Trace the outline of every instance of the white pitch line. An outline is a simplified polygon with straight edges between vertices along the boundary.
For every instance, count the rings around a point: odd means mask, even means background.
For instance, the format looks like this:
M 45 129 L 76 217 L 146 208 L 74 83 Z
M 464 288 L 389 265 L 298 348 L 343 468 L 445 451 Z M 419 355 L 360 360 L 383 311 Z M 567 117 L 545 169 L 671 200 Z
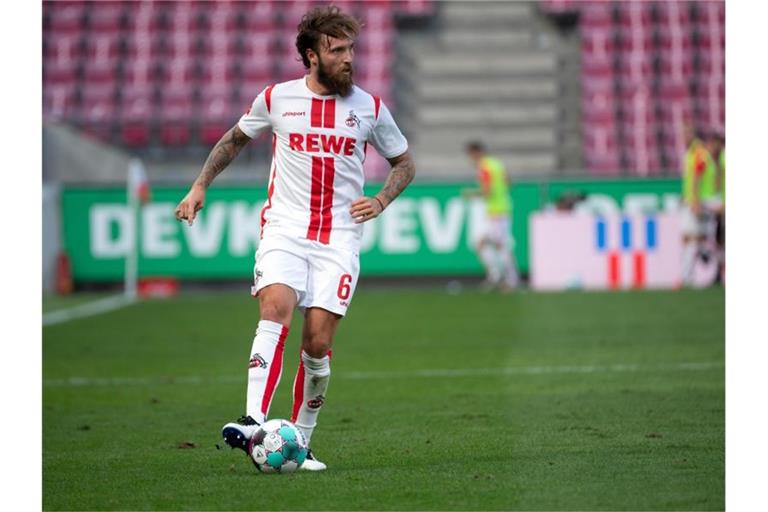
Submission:
M 355 380 L 395 379 L 441 377 L 491 377 L 513 375 L 576 374 L 621 373 L 648 371 L 697 371 L 715 369 L 724 367 L 724 362 L 698 362 L 689 363 L 650 365 L 625 364 L 572 366 L 539 366 L 488 368 L 445 369 L 420 370 L 397 372 L 337 372 L 336 378 Z M 43 383 L 47 387 L 92 387 L 115 386 L 141 386 L 171 384 L 182 385 L 196 385 L 216 383 L 245 383 L 246 377 L 244 373 L 242 377 L 228 376 L 215 376 L 211 377 L 195 376 L 143 378 L 139 377 L 95 378 L 73 377 L 62 379 L 45 379 Z
M 122 308 L 135 302 L 137 300 L 121 295 L 101 299 L 65 309 L 44 314 L 42 320 L 43 326 L 53 325 L 100 314 Z

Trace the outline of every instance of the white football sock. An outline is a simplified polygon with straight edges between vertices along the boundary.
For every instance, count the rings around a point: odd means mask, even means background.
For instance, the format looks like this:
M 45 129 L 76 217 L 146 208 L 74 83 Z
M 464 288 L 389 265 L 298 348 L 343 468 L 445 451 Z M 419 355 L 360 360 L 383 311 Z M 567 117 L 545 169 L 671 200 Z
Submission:
M 294 383 L 294 396 L 293 411 L 291 421 L 305 434 L 308 445 L 317 422 L 317 416 L 324 402 L 331 372 L 330 367 L 330 353 L 322 358 L 314 358 L 302 351 L 299 366 Z
M 693 283 L 693 272 L 696 262 L 698 248 L 698 244 L 695 242 L 688 242 L 683 245 L 682 264 L 682 283 L 687 285 Z
M 493 283 L 497 283 L 501 278 L 501 273 L 497 263 L 496 250 L 489 243 L 484 243 L 480 248 L 478 252 L 479 253 L 479 257 L 486 270 L 486 281 Z
M 284 344 L 289 331 L 287 327 L 275 322 L 265 320 L 261 320 L 258 325 L 251 352 L 249 363 L 246 408 L 246 413 L 259 423 L 264 423 L 267 416 L 274 392 L 280 380 L 282 371 Z
M 504 282 L 507 286 L 514 287 L 518 286 L 518 277 L 514 255 L 511 250 L 505 249 L 502 252 L 501 262 L 502 261 L 503 276 Z

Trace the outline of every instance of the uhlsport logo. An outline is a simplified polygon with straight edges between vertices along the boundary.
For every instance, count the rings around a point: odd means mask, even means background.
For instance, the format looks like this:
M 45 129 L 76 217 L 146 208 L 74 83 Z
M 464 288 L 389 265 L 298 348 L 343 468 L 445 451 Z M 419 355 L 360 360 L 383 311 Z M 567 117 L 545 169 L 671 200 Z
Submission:
M 618 225 L 611 226 L 618 231 L 618 237 L 609 236 L 609 222 L 603 217 L 596 217 L 595 222 L 595 243 L 598 253 L 605 254 L 607 267 L 606 271 L 608 288 L 616 289 L 621 287 L 623 271 L 621 267 L 621 254 L 631 254 L 631 283 L 633 288 L 645 288 L 647 272 L 646 260 L 649 253 L 658 250 L 658 232 L 657 219 L 653 216 L 645 217 L 640 223 L 636 222 L 633 230 L 633 220 L 625 216 L 619 219 Z M 610 244 L 609 239 L 615 240 Z
M 251 356 L 249 363 L 249 369 L 256 368 L 261 368 L 265 369 L 268 365 L 264 358 L 258 353 L 256 353 Z
M 358 128 L 360 125 L 360 121 L 359 119 L 355 114 L 353 110 L 350 110 L 348 116 L 345 121 L 345 124 L 349 127 L 357 126 Z
M 308 408 L 313 409 L 319 409 L 324 403 L 325 399 L 324 395 L 319 395 L 313 399 L 308 400 L 307 404 Z

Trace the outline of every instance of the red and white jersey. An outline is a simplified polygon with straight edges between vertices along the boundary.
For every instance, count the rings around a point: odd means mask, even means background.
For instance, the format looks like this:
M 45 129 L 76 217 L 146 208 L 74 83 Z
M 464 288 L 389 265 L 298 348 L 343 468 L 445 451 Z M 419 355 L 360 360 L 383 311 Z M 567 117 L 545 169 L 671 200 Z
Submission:
M 397 157 L 407 151 L 408 145 L 387 108 L 378 98 L 355 86 L 349 96 L 319 96 L 309 89 L 304 78 L 269 86 L 256 97 L 249 112 L 242 116 L 238 123 L 239 128 L 252 139 L 268 127 L 273 131 L 273 158 L 268 189 L 268 197 L 262 212 L 262 236 L 266 235 L 273 229 L 326 244 L 358 250 L 363 226 L 354 222 L 348 210 L 352 202 L 363 195 L 364 174 L 363 165 L 368 142 L 385 158 Z

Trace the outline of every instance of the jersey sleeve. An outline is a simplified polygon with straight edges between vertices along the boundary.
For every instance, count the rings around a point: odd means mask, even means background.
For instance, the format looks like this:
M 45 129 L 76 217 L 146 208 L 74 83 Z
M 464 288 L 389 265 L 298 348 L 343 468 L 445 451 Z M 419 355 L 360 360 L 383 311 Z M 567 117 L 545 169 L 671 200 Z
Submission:
M 404 154 L 408 148 L 407 141 L 396 124 L 390 112 L 384 103 L 381 101 L 378 117 L 375 122 L 372 132 L 369 138 L 370 142 L 379 154 L 385 158 L 391 158 Z
M 249 138 L 254 138 L 271 125 L 270 115 L 266 97 L 267 91 L 272 88 L 267 88 L 258 95 L 254 100 L 249 110 L 242 116 L 238 122 L 238 126 L 242 132 L 246 134 Z

